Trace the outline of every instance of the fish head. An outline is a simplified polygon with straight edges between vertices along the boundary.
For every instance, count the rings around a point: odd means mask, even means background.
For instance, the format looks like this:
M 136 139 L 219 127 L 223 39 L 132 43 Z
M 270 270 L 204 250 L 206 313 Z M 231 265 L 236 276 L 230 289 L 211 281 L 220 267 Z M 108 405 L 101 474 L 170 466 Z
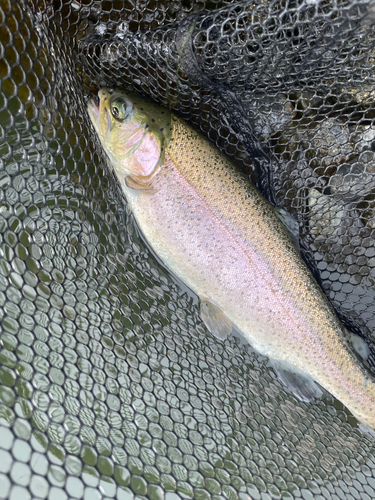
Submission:
M 92 99 L 88 104 L 89 115 L 103 147 L 110 159 L 113 166 L 120 177 L 131 175 L 148 177 L 161 164 L 164 158 L 164 153 L 171 136 L 171 117 L 169 111 L 150 101 L 135 94 L 121 90 L 103 88 L 98 93 L 99 103 Z

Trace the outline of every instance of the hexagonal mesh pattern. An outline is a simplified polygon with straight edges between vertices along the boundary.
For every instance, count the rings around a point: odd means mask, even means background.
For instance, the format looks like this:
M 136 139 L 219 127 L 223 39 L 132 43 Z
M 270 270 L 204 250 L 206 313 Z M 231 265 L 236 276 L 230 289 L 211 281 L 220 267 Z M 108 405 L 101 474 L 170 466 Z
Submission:
M 313 403 L 301 403 L 286 391 L 264 359 L 234 335 L 222 344 L 209 334 L 200 320 L 196 299 L 162 267 L 141 238 L 117 182 L 96 139 L 86 111 L 86 97 L 103 85 L 134 86 L 197 125 L 255 181 L 270 200 L 289 210 L 299 223 L 301 250 L 344 322 L 364 336 L 371 336 L 374 326 L 374 149 L 374 12 L 372 2 L 315 0 L 270 2 L 190 1 L 102 2 L 1 0 L 0 5 L 0 427 L 0 497 L 10 499 L 180 499 L 369 499 L 375 497 L 374 444 L 358 431 L 356 421 L 329 393 Z

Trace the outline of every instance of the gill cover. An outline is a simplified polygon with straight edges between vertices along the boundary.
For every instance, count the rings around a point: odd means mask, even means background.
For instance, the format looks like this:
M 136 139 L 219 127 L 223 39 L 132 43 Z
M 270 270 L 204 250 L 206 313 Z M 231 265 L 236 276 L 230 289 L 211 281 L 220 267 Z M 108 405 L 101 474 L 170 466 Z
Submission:
M 106 122 L 101 133 L 105 148 L 120 177 L 131 175 L 137 177 L 148 177 L 154 173 L 164 160 L 164 154 L 171 135 L 171 126 L 170 113 L 149 101 L 134 94 L 118 90 L 103 89 L 99 91 L 100 111 L 99 123 Z

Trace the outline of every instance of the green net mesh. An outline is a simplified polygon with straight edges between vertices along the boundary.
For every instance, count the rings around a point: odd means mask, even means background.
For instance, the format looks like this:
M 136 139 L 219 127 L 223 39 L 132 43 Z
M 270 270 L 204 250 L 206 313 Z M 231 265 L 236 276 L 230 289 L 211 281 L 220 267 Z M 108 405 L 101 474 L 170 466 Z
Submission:
M 211 336 L 201 322 L 196 297 L 166 271 L 141 238 L 116 179 L 94 133 L 86 111 L 87 98 L 104 85 L 134 88 L 158 101 L 198 127 L 254 181 L 269 200 L 288 211 L 298 223 L 300 251 L 345 324 L 368 341 L 371 350 L 370 369 L 375 363 L 372 335 L 375 327 L 375 152 L 375 5 L 373 1 L 341 0 L 270 1 L 116 0 L 103 2 L 0 0 L 0 497 L 13 500 L 44 499 L 215 499 L 370 499 L 375 497 L 375 450 L 373 442 L 359 432 L 355 418 L 328 393 L 312 403 L 300 403 L 282 385 L 266 362 L 236 335 L 221 343 Z

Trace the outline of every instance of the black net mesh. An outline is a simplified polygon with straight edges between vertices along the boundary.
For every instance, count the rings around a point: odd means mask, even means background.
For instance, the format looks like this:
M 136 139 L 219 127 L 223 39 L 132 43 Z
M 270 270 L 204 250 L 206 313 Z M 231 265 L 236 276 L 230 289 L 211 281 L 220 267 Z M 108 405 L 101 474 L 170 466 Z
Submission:
M 12 499 L 182 499 L 370 499 L 375 497 L 375 450 L 373 442 L 359 432 L 356 420 L 329 393 L 311 403 L 301 403 L 285 390 L 266 361 L 235 335 L 221 343 L 212 337 L 201 323 L 196 298 L 168 273 L 141 239 L 117 181 L 101 149 L 86 112 L 87 97 L 104 85 L 134 88 L 170 108 L 200 129 L 243 170 L 272 202 L 292 213 L 299 226 L 300 250 L 343 322 L 372 344 L 375 325 L 375 75 L 375 5 L 369 1 L 191 1 L 117 0 L 104 2 L 0 0 L 0 497 Z

